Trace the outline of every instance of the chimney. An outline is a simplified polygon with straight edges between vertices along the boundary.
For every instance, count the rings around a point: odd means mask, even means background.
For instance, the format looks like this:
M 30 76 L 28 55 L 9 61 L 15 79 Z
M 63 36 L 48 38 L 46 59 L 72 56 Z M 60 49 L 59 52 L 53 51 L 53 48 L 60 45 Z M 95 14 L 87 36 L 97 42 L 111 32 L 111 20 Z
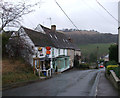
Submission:
M 51 30 L 52 32 L 56 32 L 56 25 L 51 25 Z
M 73 42 L 73 41 L 70 36 L 68 39 L 72 44 Z

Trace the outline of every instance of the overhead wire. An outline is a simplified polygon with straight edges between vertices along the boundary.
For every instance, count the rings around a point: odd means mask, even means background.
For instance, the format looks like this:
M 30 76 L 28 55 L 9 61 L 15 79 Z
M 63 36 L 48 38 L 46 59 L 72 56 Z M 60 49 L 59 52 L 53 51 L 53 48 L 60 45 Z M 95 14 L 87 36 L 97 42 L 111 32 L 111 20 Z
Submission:
M 97 0 L 96 1 L 108 14 L 113 18 L 113 19 L 119 23 L 120 23 L 120 21 L 113 16 L 101 3 Z
M 57 1 L 55 0 L 55 2 L 65 15 L 73 25 L 79 32 L 79 29 L 78 28 L 68 15 L 66 13 Z M 105 7 L 96 0 L 97 3 L 110 15 L 113 19 L 119 23 L 120 23 L 120 21 L 117 21 L 119 20 L 115 18 Z
M 90 8 L 96 12 L 96 14 L 100 15 L 101 17 L 102 15 L 102 19 L 103 18 L 108 21 L 109 21 L 108 18 L 104 17 L 105 16 L 101 14 L 98 10 L 93 8 L 93 6 L 91 6 L 84 1 L 86 0 L 82 0 L 82 2 L 86 4 L 86 6 Z M 112 24 L 112 25 L 116 27 L 115 24 Z M 101 26 L 102 26 L 102 25 L 101 24 Z
M 55 1 L 58 6 L 62 11 L 69 20 L 78 31 L 80 30 L 78 28 L 68 15 L 66 13 L 57 1 L 55 0 Z
M 36 22 L 31 21 L 31 19 L 29 19 L 29 17 L 27 15 L 23 18 L 27 18 L 25 19 L 28 20 L 31 26 L 37 25 L 34 23 Z M 35 18 L 34 17 L 35 21 L 37 21 L 39 20 L 35 20 L 37 19 Z M 40 2 L 37 2 L 40 4 L 41 1 L 41 0 L 40 1 Z M 25 3 L 25 0 L 22 1 Z M 37 5 L 37 3 L 33 4 L 36 5 Z M 35 29 L 33 26 L 32 29 Z M 40 8 L 40 5 L 39 4 L 39 8 Z

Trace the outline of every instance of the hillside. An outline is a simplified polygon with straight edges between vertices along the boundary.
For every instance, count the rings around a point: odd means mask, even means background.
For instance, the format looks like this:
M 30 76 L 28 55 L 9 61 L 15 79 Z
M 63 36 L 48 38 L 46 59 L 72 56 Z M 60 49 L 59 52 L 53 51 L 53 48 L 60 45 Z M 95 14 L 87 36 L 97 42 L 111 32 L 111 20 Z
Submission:
M 117 43 L 117 34 L 114 35 L 109 33 L 100 33 L 96 31 L 92 30 L 91 31 L 83 30 L 77 31 L 73 31 L 67 30 L 69 31 L 64 31 L 62 30 L 61 32 L 67 35 L 67 36 L 72 38 L 75 44 L 76 42 L 77 45 L 84 44 L 89 44 L 104 43 Z
M 109 50 L 107 49 L 113 44 L 111 43 L 101 43 L 103 44 L 100 43 L 98 44 L 91 44 L 79 45 L 79 49 L 80 48 L 82 52 L 82 56 L 86 57 L 90 57 L 88 56 L 92 53 L 96 55 L 96 51 L 98 52 L 98 57 L 104 56 L 108 54 Z M 98 47 L 98 51 L 97 51 L 97 47 Z
M 10 86 L 11 85 L 18 83 L 20 83 L 28 81 L 38 80 L 39 78 L 39 77 L 33 74 L 33 70 L 32 67 L 25 63 L 23 59 L 15 59 L 3 58 L 2 61 L 2 81 L 3 89 L 5 89 L 5 88 Z

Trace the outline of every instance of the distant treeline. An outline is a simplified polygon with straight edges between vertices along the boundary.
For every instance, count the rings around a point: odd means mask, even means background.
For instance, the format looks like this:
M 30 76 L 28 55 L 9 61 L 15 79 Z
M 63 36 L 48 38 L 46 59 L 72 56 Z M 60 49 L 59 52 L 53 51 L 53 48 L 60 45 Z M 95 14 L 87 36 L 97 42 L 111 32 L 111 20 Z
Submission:
M 82 31 L 78 32 L 78 30 L 76 34 L 76 31 L 69 32 L 65 32 L 63 33 L 67 35 L 67 36 L 72 38 L 74 43 L 79 44 L 77 45 L 82 44 L 89 44 L 104 43 L 117 43 L 118 35 L 118 34 L 105 33 L 101 33 L 94 31 L 90 30 L 92 31 L 89 31 L 85 32 L 87 31 Z
M 60 30 L 59 31 L 67 32 L 78 31 L 88 31 L 88 30 L 83 30 L 71 29 L 66 29 L 68 28 Z M 99 31 L 93 30 L 89 30 L 90 31 L 97 32 Z
M 107 34 L 98 34 L 90 35 L 84 34 L 86 35 L 78 35 L 80 36 L 76 35 L 73 35 L 71 36 L 75 43 L 78 44 L 86 44 L 99 43 L 117 43 L 117 35 Z

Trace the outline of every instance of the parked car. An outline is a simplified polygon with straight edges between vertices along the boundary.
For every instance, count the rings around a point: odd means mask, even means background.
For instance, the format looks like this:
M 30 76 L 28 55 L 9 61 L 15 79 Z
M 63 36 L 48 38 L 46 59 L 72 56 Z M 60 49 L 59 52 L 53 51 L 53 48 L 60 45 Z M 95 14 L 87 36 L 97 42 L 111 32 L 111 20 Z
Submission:
M 102 61 L 99 65 L 98 63 L 99 68 L 104 68 L 103 62 Z
M 105 66 L 101 65 L 100 66 L 99 68 L 103 68 Z

